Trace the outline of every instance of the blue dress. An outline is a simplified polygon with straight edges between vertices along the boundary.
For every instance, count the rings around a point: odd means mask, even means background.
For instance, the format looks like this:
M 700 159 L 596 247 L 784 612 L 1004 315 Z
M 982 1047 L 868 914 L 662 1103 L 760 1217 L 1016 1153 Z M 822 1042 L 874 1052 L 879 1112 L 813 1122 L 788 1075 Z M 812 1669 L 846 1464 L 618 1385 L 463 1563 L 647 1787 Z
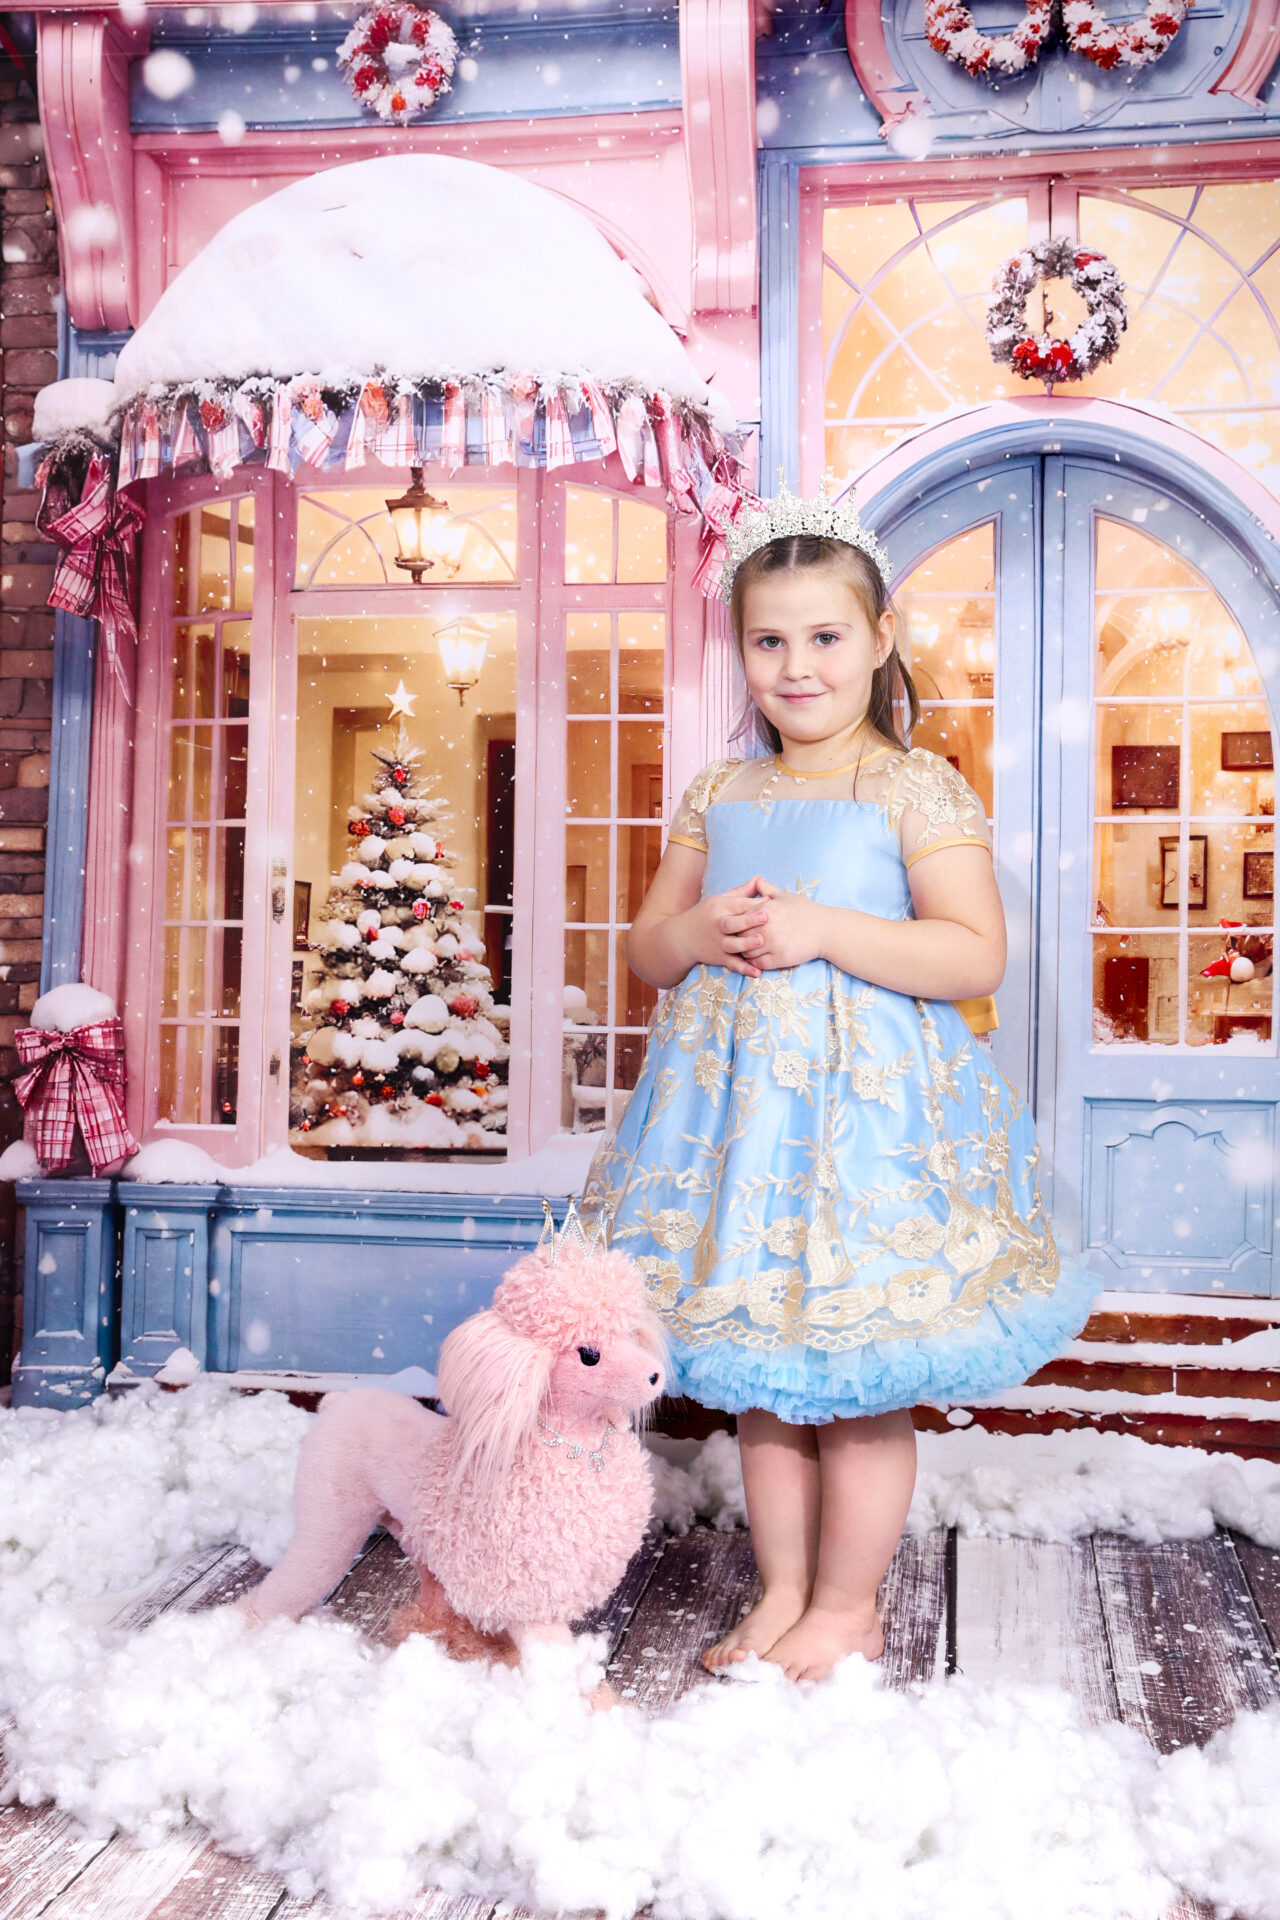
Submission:
M 701 963 L 662 998 L 651 1023 L 644 1065 L 618 1130 L 595 1154 L 583 1197 L 611 1213 L 610 1242 L 636 1257 L 671 1345 L 671 1391 L 731 1413 L 759 1407 L 801 1425 L 913 1406 L 921 1401 L 962 1402 L 1023 1382 L 1082 1329 L 1100 1284 L 1080 1266 L 1062 1266 L 1037 1185 L 1039 1151 L 1031 1115 L 951 1002 L 924 1001 L 858 980 L 823 959 L 753 977 Z M 759 873 L 791 892 L 898 921 L 913 917 L 907 867 L 939 847 L 987 837 L 981 803 L 949 763 L 919 749 L 881 756 L 867 799 L 773 797 L 754 762 L 714 762 L 687 791 L 671 836 L 707 851 L 703 894 L 723 892 Z

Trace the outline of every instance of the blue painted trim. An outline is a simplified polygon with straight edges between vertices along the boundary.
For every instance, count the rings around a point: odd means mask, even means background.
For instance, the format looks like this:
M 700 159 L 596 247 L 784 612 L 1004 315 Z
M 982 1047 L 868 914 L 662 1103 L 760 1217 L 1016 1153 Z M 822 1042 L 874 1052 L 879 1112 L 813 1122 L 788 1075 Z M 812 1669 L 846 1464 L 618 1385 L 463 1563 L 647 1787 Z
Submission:
M 1189 509 L 1202 514 L 1249 555 L 1280 594 L 1280 545 L 1225 486 L 1203 468 L 1155 445 L 1152 440 L 1113 422 L 1105 427 L 1065 414 L 978 428 L 973 434 L 921 457 L 876 494 L 864 497 L 860 511 L 884 539 L 896 521 L 924 496 L 953 478 L 1000 464 L 1006 459 L 1039 454 L 1060 454 L 1092 457 L 1173 494 Z M 1274 663 L 1272 676 L 1280 695 L 1280 662 Z
M 61 376 L 113 379 L 118 355 L 131 336 L 131 330 L 81 329 L 70 323 L 66 325 L 64 346 L 62 320 L 60 315 L 60 357 L 65 350 L 65 370 Z
M 117 1325 L 115 1298 L 115 1179 L 66 1179 L 18 1182 L 15 1194 L 26 1210 L 24 1262 L 23 1340 L 20 1360 L 13 1373 L 12 1405 L 69 1409 L 84 1404 L 100 1393 L 114 1359 Z
M 681 103 L 678 10 L 668 5 L 643 15 L 593 13 L 573 20 L 474 18 L 458 28 L 460 64 L 450 90 L 413 124 L 420 126 L 672 109 Z M 200 31 L 190 36 L 167 30 L 153 39 L 180 47 L 194 68 L 194 82 L 173 100 L 160 100 L 146 91 L 140 62 L 131 71 L 131 124 L 134 131 L 210 130 L 231 109 L 252 129 L 353 127 L 382 124 L 353 98 L 335 59 L 348 23 L 327 21 L 237 36 Z
M 773 153 L 761 157 L 759 189 L 760 239 L 761 424 L 758 487 L 763 496 L 774 495 L 780 465 L 792 490 L 798 486 L 799 434 L 799 173 L 789 156 Z
M 60 611 L 55 614 L 49 807 L 40 989 L 42 994 L 53 987 L 81 979 L 91 747 L 97 631 L 96 622 Z
M 223 1189 L 215 1185 L 148 1184 L 121 1182 L 120 1196 L 123 1231 L 121 1269 L 120 1362 L 137 1376 L 154 1375 L 177 1348 L 191 1350 L 203 1369 L 207 1360 L 208 1284 L 210 1222 Z

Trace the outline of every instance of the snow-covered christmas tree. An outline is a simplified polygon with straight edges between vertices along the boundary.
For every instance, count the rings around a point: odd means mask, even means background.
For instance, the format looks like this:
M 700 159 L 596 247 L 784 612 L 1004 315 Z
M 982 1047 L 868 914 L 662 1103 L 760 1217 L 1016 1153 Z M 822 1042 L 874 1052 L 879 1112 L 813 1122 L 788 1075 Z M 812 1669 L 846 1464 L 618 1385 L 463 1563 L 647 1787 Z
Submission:
M 304 1020 L 295 1051 L 291 1124 L 296 1145 L 490 1150 L 503 1144 L 506 1122 L 507 1009 L 495 1007 L 482 941 L 463 919 L 464 904 L 450 875 L 457 862 L 445 845 L 450 809 L 401 728 L 387 753 L 376 752 L 374 790 L 348 810 L 351 857 L 331 883 L 326 914 L 311 948 L 320 954 L 324 972 L 304 999 Z

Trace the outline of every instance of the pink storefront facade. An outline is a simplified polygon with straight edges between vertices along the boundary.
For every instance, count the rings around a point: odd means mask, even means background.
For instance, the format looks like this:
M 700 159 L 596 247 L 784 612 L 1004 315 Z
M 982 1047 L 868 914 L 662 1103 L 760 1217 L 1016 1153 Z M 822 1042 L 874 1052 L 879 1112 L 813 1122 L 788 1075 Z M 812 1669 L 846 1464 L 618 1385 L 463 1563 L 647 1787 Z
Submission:
M 1273 723 L 1280 675 L 1280 134 L 1269 100 L 1280 7 L 1197 5 L 1161 61 L 1109 74 L 1058 43 L 1028 73 L 992 84 L 931 49 L 917 5 L 754 8 L 742 0 L 645 9 L 462 12 L 454 90 L 409 126 L 382 126 L 352 100 L 334 59 L 349 14 L 282 7 L 231 27 L 214 12 L 154 12 L 149 25 L 49 6 L 36 13 L 42 119 L 61 237 L 69 376 L 111 377 L 117 353 L 230 220 L 296 182 L 381 155 L 450 155 L 531 183 L 581 212 L 621 259 L 742 438 L 746 484 L 848 482 L 895 555 L 906 650 L 926 704 L 920 741 L 948 755 L 989 801 L 1012 935 L 995 1055 L 1032 1102 L 1054 1165 L 1054 1225 L 1124 1294 L 1227 1299 L 1263 1320 L 1273 1293 L 1277 1083 L 1272 969 Z M 217 1178 L 29 1184 L 27 1394 L 91 1393 L 115 1362 L 150 1372 L 179 1344 L 228 1374 L 430 1370 L 438 1340 L 541 1224 L 541 1194 L 567 1194 L 634 1083 L 653 998 L 626 971 L 623 940 L 683 784 L 730 743 L 740 698 L 723 613 L 695 585 L 706 532 L 656 460 L 630 477 L 622 449 L 527 465 L 428 459 L 424 481 L 469 529 L 460 571 L 436 586 L 396 575 L 382 501 L 407 483 L 407 466 L 378 459 L 159 471 L 131 489 L 145 506 L 137 645 L 88 656 L 84 622 L 59 629 L 65 754 L 84 768 L 80 811 L 55 795 L 45 985 L 80 978 L 112 995 L 125 1019 L 131 1124 L 139 1140 L 203 1150 Z M 353 768 L 397 712 L 397 691 L 456 802 L 458 869 L 509 1035 L 505 1121 L 477 1151 L 378 1151 L 366 1134 L 310 1142 L 298 1128 L 299 1023 Z M 1064 232 L 1113 257 L 1128 288 L 1130 328 L 1114 364 L 1050 395 L 993 365 L 981 328 L 990 276 L 1019 245 Z M 435 655 L 441 631 L 483 637 L 483 667 L 458 693 Z M 1229 921 L 1258 957 L 1248 983 L 1208 978 Z M 39 1259 L 75 1246 L 55 1314 L 41 1322 Z M 182 59 L 193 76 L 169 98 L 145 77 L 157 53 Z M 1163 792 L 1120 791 L 1119 767 L 1166 768 Z M 501 264 L 476 232 L 476 278 L 501 285 Z M 180 771 L 207 744 L 213 787 Z M 202 648 L 223 664 L 202 695 Z

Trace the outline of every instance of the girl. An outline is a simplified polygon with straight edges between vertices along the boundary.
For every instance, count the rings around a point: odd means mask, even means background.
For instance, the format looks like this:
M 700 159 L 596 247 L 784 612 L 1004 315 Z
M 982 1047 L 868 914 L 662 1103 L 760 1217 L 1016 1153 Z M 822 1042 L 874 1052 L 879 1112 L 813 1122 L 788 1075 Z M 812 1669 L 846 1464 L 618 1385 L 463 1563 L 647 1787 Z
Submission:
M 672 1390 L 736 1415 L 752 1538 L 763 1589 L 761 1601 L 703 1658 L 712 1671 L 755 1652 L 797 1679 L 819 1677 L 851 1651 L 875 1659 L 883 1649 L 876 1594 L 903 1530 L 916 1474 L 912 1404 L 975 1398 L 1023 1381 L 1083 1327 L 1098 1285 L 1083 1270 L 1062 1271 L 1037 1184 L 1038 1151 L 1031 1117 L 951 1003 L 991 995 L 1004 972 L 1005 932 L 982 802 L 945 758 L 903 744 L 899 716 L 918 720 L 917 696 L 897 651 L 884 554 L 850 508 L 783 497 L 733 530 L 726 566 L 732 622 L 763 757 L 713 762 L 684 793 L 658 870 L 627 939 L 632 970 L 666 992 L 654 1016 L 644 1067 L 617 1134 L 595 1156 L 586 1193 L 612 1214 L 611 1239 L 636 1256 L 671 1342 Z M 780 524 L 819 530 L 775 537 Z

